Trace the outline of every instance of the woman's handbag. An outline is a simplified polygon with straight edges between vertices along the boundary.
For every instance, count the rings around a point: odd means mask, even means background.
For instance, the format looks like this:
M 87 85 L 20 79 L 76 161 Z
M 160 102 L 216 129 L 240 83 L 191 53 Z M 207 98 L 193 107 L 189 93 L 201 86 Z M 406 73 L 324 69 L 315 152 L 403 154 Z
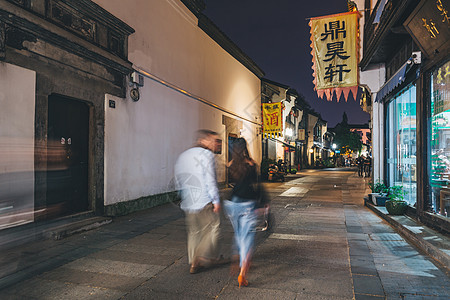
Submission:
M 265 206 L 267 207 L 257 209 L 257 224 L 255 227 L 255 231 L 258 232 L 270 232 L 272 229 L 274 224 L 274 220 L 273 215 L 270 210 L 270 206 Z
M 258 180 L 255 190 L 257 195 L 256 202 L 257 200 L 255 213 L 257 214 L 257 223 L 255 227 L 256 232 L 262 231 L 260 232 L 267 232 L 271 231 L 274 226 L 274 217 L 272 212 L 271 214 L 270 203 L 270 198 L 262 185 Z

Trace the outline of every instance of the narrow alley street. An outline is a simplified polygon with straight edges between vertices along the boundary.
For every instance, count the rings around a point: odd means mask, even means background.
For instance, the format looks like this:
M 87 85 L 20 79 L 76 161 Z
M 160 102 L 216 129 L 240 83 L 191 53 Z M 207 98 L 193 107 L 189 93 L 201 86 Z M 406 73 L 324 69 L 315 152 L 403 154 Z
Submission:
M 187 264 L 186 235 L 183 214 L 175 204 L 169 204 L 116 219 L 108 225 L 58 241 L 46 240 L 11 249 L 1 255 L 0 293 L 2 299 L 450 299 L 449 275 L 409 244 L 386 223 L 363 205 L 363 196 L 367 194 L 365 181 L 350 169 L 326 169 L 322 170 L 306 170 L 282 183 L 267 183 L 266 187 L 271 196 L 276 223 L 271 233 L 257 233 L 258 243 L 248 278 L 250 283 L 248 287 L 238 289 L 237 276 L 230 276 L 230 265 L 226 264 L 191 275 Z M 222 251 L 226 257 L 230 255 L 232 229 L 227 219 L 222 219 Z

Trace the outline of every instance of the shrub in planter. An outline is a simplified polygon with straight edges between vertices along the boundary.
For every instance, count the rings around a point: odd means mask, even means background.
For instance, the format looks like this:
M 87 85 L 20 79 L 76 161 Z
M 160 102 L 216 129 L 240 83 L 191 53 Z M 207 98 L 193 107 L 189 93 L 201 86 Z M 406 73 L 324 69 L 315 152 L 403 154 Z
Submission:
M 290 173 L 292 174 L 296 174 L 297 173 L 297 169 L 293 168 L 291 168 Z
M 408 205 L 406 201 L 394 201 L 388 200 L 387 202 L 386 200 L 385 206 L 390 215 L 402 215 L 406 212 L 407 208 Z
M 384 193 L 388 192 L 388 189 L 384 183 L 380 181 L 376 181 L 378 182 L 369 182 L 369 188 L 371 189 L 372 193 Z
M 384 206 L 385 202 L 387 199 L 386 194 L 388 191 L 388 189 L 384 183 L 380 181 L 376 181 L 378 182 L 369 182 L 369 188 L 370 188 L 372 192 L 369 196 L 369 197 L 375 205 L 379 205 Z
M 374 204 L 378 206 L 385 206 L 385 203 L 390 199 L 385 195 L 387 194 L 378 194 L 373 197 L 374 199 L 375 197 Z
M 407 202 L 403 200 L 404 198 L 404 194 L 403 187 L 401 186 L 391 186 L 393 187 L 389 187 L 388 196 L 389 200 L 388 201 L 387 200 L 385 205 L 387 210 L 390 215 L 403 215 L 406 211 L 408 206 Z

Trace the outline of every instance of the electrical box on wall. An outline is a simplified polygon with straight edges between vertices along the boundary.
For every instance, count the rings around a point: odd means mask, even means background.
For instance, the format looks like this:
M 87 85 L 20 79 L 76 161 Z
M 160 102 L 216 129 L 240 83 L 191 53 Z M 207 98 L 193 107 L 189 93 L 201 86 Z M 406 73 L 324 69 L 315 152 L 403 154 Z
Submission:
M 143 75 L 138 73 L 139 72 L 134 71 L 131 75 L 131 81 L 139 86 L 143 86 L 144 84 L 144 77 Z

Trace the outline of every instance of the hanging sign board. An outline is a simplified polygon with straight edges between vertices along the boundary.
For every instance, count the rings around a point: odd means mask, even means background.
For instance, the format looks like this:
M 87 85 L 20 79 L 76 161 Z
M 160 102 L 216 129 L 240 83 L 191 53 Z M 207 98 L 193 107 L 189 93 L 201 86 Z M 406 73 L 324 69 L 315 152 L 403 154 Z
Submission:
M 282 106 L 280 101 L 275 103 L 262 103 L 263 117 L 263 127 L 264 137 L 275 137 L 280 136 L 283 129 L 282 118 Z
M 303 141 L 305 141 L 305 129 L 299 129 L 298 132 L 298 140 Z
M 450 6 L 449 1 L 441 0 L 422 0 L 410 16 L 405 22 L 404 25 L 415 41 L 420 47 L 427 57 L 432 57 L 439 53 L 448 53 L 450 46 Z
M 434 71 L 432 74 L 433 81 L 432 87 L 433 87 L 431 96 L 434 104 L 433 107 L 433 116 L 440 114 L 440 113 L 450 111 L 450 94 L 448 91 L 450 84 L 450 61 L 449 61 Z
M 324 93 L 330 102 L 335 92 L 338 100 L 343 92 L 346 102 L 348 97 L 349 92 L 352 91 L 355 100 L 359 82 L 359 70 L 358 66 L 359 58 L 359 12 L 351 12 L 313 18 L 312 17 L 309 24 L 311 28 L 311 43 L 313 62 L 313 82 L 319 97 L 323 98 Z

